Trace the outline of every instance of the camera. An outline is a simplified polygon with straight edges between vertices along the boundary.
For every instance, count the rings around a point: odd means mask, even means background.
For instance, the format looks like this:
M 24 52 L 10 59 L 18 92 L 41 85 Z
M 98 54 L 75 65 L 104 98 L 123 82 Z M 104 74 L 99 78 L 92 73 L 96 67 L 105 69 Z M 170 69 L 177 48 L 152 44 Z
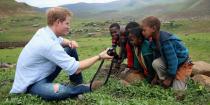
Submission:
M 114 58 L 118 58 L 118 56 L 116 52 L 116 49 L 112 47 L 108 49 L 107 54 L 110 56 L 114 56 Z
M 110 48 L 108 48 L 107 54 L 110 56 L 114 56 L 116 52 L 114 48 L 112 47 Z

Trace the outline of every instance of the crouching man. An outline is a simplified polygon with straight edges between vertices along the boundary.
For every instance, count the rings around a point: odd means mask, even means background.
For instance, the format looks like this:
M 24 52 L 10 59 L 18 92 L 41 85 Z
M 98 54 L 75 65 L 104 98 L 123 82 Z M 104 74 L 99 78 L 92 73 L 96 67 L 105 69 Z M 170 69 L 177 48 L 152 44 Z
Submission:
M 55 7 L 48 10 L 47 14 L 47 18 L 48 26 L 39 29 L 28 43 L 23 49 L 18 59 L 15 77 L 13 85 L 10 93 L 27 93 L 40 96 L 44 99 L 49 100 L 59 100 L 77 96 L 78 95 L 90 91 L 90 86 L 81 84 L 83 81 L 81 72 L 92 65 L 97 61 L 101 59 L 109 59 L 113 58 L 107 55 L 106 50 L 97 55 L 88 59 L 83 60 L 79 61 L 77 53 L 75 48 L 79 47 L 78 46 L 77 42 L 68 40 L 61 37 L 67 35 L 69 32 L 70 18 L 71 20 L 72 15 L 67 9 L 59 7 Z M 65 70 L 69 76 L 69 79 L 77 86 L 63 85 L 56 83 L 52 83 L 53 81 L 58 75 L 61 69 Z

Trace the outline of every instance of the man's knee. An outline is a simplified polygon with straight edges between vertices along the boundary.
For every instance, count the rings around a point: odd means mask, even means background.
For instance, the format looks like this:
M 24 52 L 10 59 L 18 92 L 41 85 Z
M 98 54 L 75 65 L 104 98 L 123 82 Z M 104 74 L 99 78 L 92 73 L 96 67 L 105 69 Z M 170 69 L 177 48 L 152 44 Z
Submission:
M 68 98 L 70 98 L 76 96 L 70 92 L 72 91 L 68 91 L 71 89 L 69 89 L 65 86 L 60 84 L 52 84 L 51 87 L 48 88 L 52 88 L 52 90 L 48 92 L 47 91 L 44 95 L 40 94 L 41 97 L 46 100 L 62 100 Z
M 73 49 L 69 47 L 65 47 L 64 49 L 67 54 L 70 55 L 72 53 L 77 53 L 76 49 Z
M 69 47 L 65 47 L 64 49 L 67 54 L 72 57 L 74 57 L 78 62 L 79 60 L 78 54 L 76 49 L 73 49 Z
M 53 91 L 54 95 L 51 95 L 55 97 L 54 98 L 62 99 L 65 98 L 77 96 L 77 95 L 82 94 L 88 92 L 90 92 L 90 88 L 89 85 L 85 85 L 83 84 L 76 86 L 71 86 L 67 85 L 67 86 L 59 84 L 53 84 Z

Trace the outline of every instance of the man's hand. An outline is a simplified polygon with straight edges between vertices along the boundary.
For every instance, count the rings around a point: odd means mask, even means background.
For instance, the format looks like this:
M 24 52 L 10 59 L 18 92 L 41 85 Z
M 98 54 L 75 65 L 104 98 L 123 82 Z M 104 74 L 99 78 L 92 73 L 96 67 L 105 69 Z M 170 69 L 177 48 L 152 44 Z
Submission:
M 71 48 L 78 48 L 79 47 L 77 42 L 75 41 L 68 41 L 68 46 Z
M 113 57 L 114 56 L 109 56 L 107 53 L 108 49 L 105 50 L 99 54 L 100 59 L 112 59 Z
M 71 41 L 68 39 L 62 38 L 64 39 L 62 43 L 62 46 L 67 47 L 67 46 L 73 49 L 76 48 L 80 47 L 79 46 L 77 42 L 72 40 Z
M 165 79 L 162 84 L 164 88 L 169 88 L 171 85 L 173 81 L 173 78 L 168 77 L 170 78 Z

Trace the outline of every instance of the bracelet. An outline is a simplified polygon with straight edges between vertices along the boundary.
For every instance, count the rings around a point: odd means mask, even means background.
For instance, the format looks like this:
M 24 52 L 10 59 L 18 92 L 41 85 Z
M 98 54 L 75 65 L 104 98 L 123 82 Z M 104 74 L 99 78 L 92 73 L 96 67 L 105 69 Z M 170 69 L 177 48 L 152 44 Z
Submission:
M 103 59 L 102 58 L 102 57 L 99 53 L 98 57 L 99 55 L 99 60 Z

